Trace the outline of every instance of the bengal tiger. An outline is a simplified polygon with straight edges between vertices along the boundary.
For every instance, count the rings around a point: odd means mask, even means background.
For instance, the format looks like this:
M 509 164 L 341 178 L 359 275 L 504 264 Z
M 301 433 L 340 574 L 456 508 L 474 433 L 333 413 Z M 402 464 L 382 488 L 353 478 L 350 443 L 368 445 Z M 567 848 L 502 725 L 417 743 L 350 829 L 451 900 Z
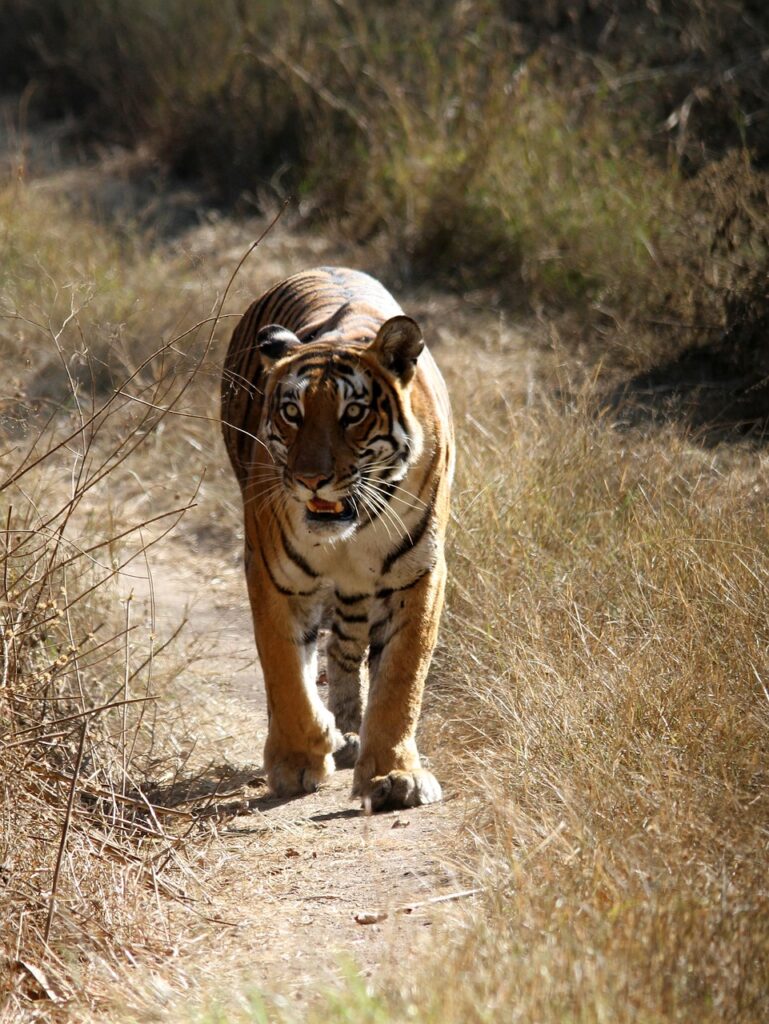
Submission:
M 233 332 L 223 372 L 221 417 L 225 444 L 242 492 L 245 527 L 245 569 L 257 647 L 266 686 L 269 722 L 264 758 L 270 788 L 281 797 L 314 791 L 338 767 L 354 767 L 353 794 L 369 800 L 373 809 L 411 807 L 441 800 L 441 787 L 431 772 L 422 767 L 415 740 L 425 678 L 436 640 L 446 578 L 444 543 L 454 462 L 453 430 L 446 386 L 417 326 L 376 279 L 351 269 L 324 267 L 299 273 L 273 287 L 247 309 Z M 327 658 L 328 709 L 316 689 L 320 629 L 328 629 Z

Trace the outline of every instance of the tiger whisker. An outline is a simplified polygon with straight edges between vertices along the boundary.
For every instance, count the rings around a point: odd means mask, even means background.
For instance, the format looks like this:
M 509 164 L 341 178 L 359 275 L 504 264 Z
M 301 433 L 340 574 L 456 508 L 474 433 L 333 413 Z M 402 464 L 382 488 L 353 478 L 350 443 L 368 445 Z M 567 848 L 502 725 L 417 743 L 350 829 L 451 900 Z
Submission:
M 418 511 L 422 511 L 427 508 L 427 504 L 423 502 L 415 504 L 396 494 L 397 495 L 393 495 L 394 499 L 399 502 L 408 509 L 412 509 Z M 369 485 L 386 499 L 387 495 L 387 491 L 381 486 L 374 484 Z
M 411 539 L 408 529 L 400 516 L 391 507 L 382 494 L 378 493 L 376 489 L 367 484 L 364 486 L 365 492 L 372 503 L 379 511 L 380 520 L 384 523 L 387 519 L 397 530 L 403 530 L 406 534 Z
M 416 503 L 413 507 L 418 508 L 416 507 L 426 508 L 428 503 L 424 501 L 408 489 L 393 483 L 387 485 L 397 491 L 401 492 L 411 499 Z
M 370 494 L 363 490 L 360 493 L 361 500 L 365 506 L 369 515 L 369 522 L 374 526 L 375 520 L 383 525 L 388 537 L 391 538 L 390 524 L 382 515 L 383 509 L 374 499 L 374 495 Z
M 261 512 L 264 507 L 274 494 L 282 489 L 282 485 L 278 482 L 272 485 L 272 486 L 260 491 L 259 493 L 243 500 L 244 508 L 257 502 L 260 502 L 256 507 L 257 513 Z
M 414 504 L 408 501 L 399 495 L 395 495 L 396 500 L 400 502 L 408 508 L 421 511 L 428 507 L 426 503 L 421 501 L 421 499 L 417 499 L 418 504 Z M 367 480 L 366 484 L 386 499 L 387 495 L 387 487 L 393 486 L 380 483 L 379 481 Z
M 428 505 L 415 494 L 397 482 L 392 481 L 388 481 L 380 477 L 375 477 L 371 471 L 381 465 L 386 465 L 386 462 L 381 464 L 370 464 L 363 468 L 360 475 L 365 479 L 379 485 L 388 487 L 401 492 L 419 504 L 417 505 L 424 508 Z

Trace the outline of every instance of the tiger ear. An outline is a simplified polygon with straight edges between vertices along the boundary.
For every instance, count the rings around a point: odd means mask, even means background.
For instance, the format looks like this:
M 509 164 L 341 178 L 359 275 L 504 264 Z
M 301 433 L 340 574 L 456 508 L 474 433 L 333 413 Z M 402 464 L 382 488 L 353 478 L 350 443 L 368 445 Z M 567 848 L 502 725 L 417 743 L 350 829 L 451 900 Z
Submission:
M 413 319 L 404 315 L 397 315 L 387 320 L 380 328 L 375 339 L 370 345 L 370 349 L 383 367 L 394 374 L 405 384 L 413 377 L 417 360 L 424 347 L 421 329 Z
M 300 339 L 288 329 L 276 324 L 271 324 L 261 328 L 256 335 L 256 346 L 264 360 L 269 363 L 275 362 L 287 354 L 289 350 L 302 344 Z

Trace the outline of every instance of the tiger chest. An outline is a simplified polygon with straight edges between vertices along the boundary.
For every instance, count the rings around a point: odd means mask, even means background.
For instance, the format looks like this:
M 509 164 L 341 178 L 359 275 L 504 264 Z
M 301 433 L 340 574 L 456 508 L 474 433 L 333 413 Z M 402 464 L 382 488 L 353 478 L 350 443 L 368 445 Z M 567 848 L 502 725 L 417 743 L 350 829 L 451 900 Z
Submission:
M 402 533 L 379 536 L 366 536 L 366 530 L 349 540 L 332 545 L 321 543 L 291 541 L 281 544 L 280 557 L 274 567 L 279 585 L 297 595 L 309 596 L 331 590 L 348 594 L 363 594 L 374 596 L 381 591 L 395 591 L 407 586 L 432 568 L 437 556 L 439 545 L 432 523 L 411 525 L 407 522 Z

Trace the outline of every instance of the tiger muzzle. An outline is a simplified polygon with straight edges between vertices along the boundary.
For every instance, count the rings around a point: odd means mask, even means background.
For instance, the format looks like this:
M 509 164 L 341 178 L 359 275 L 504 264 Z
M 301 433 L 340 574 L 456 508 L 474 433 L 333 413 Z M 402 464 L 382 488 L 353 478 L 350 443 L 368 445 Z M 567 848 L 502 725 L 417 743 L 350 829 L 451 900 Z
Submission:
M 307 518 L 315 522 L 326 521 L 345 522 L 353 520 L 356 516 L 354 505 L 350 499 L 346 498 L 334 501 L 328 501 L 317 496 L 313 496 L 310 500 L 306 502 Z

